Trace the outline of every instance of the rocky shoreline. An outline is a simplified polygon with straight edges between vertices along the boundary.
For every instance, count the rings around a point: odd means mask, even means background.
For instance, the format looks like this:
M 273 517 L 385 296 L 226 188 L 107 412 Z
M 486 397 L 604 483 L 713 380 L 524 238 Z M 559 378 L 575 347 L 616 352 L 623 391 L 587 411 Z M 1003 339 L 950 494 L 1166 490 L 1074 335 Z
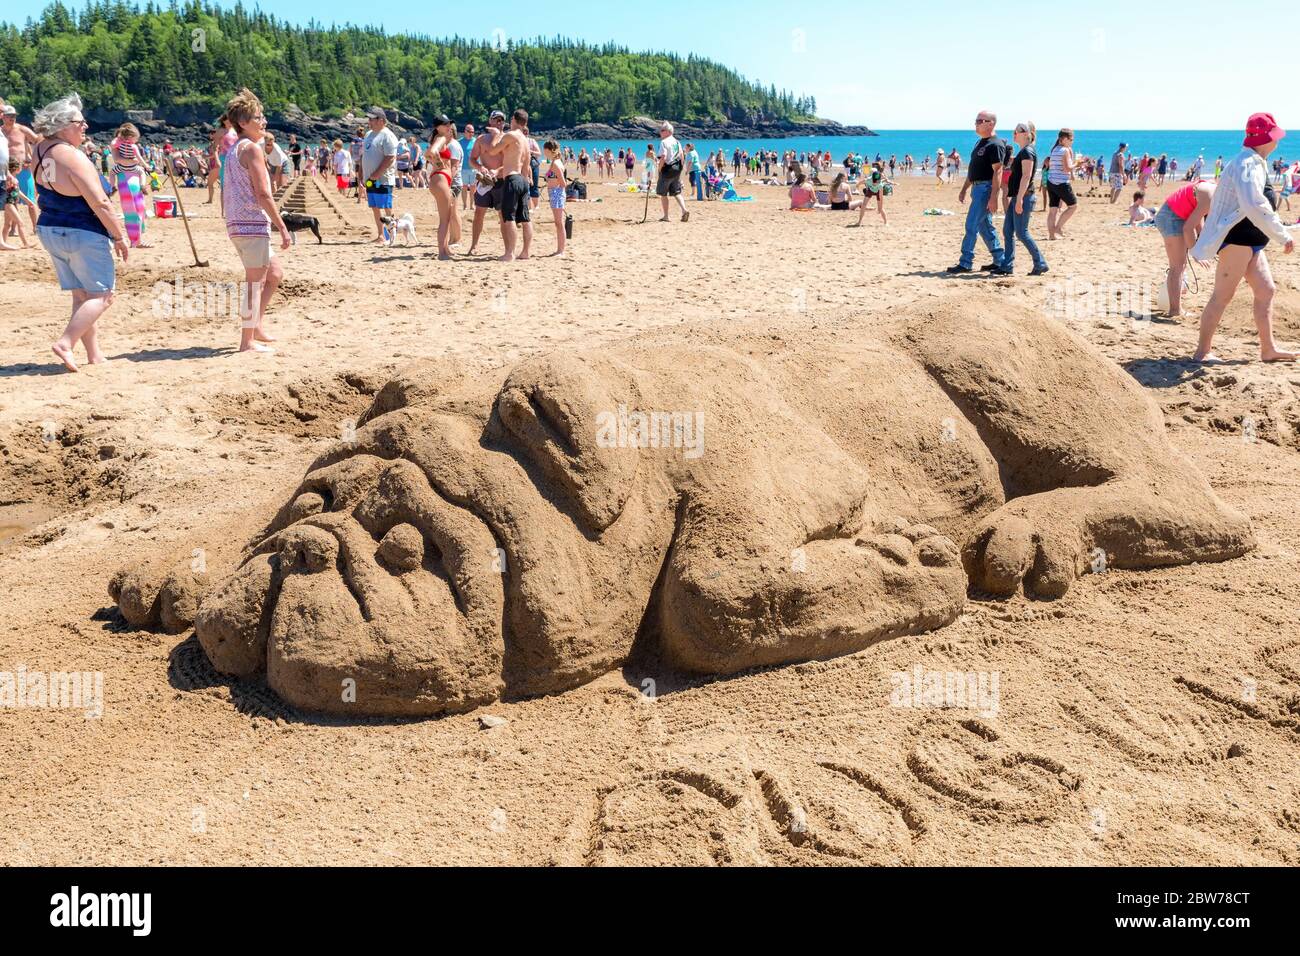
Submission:
M 123 122 L 134 122 L 146 143 L 160 143 L 169 140 L 178 145 L 204 144 L 217 113 L 197 106 L 178 106 L 149 110 L 125 110 L 91 109 L 86 112 L 92 136 L 110 134 Z M 781 139 L 804 136 L 874 136 L 879 134 L 864 126 L 845 126 L 829 119 L 803 123 L 784 121 L 739 123 L 735 122 L 673 122 L 678 137 L 700 140 Z M 365 122 L 364 117 L 349 114 L 337 119 L 316 118 L 292 106 L 284 111 L 268 113 L 268 128 L 284 140 L 292 133 L 305 143 L 349 137 Z M 659 121 L 648 117 L 635 117 L 617 124 L 589 123 L 571 127 L 547 127 L 543 122 L 534 126 L 533 133 L 562 140 L 655 140 Z M 392 109 L 386 110 L 390 124 L 398 135 L 414 135 L 423 141 L 432 130 L 420 117 Z
M 111 135 L 123 122 L 132 122 L 139 128 L 143 142 L 154 144 L 170 141 L 179 146 L 205 143 L 220 111 L 193 106 L 177 106 L 150 110 L 125 110 L 91 109 L 85 113 L 92 136 Z M 365 117 L 348 114 L 341 118 L 329 119 L 309 115 L 291 106 L 283 112 L 267 112 L 267 128 L 283 141 L 294 133 L 301 141 L 314 143 L 320 140 L 349 139 L 365 122 Z M 423 135 L 429 130 L 420 118 L 395 110 L 387 110 L 389 123 L 399 135 Z
M 776 139 L 810 136 L 874 136 L 879 134 L 865 126 L 846 126 L 830 120 L 820 120 L 804 123 L 787 121 L 761 122 L 747 124 L 727 122 L 674 122 L 674 132 L 680 138 L 707 140 Z M 573 127 L 545 128 L 540 126 L 534 131 L 563 140 L 608 140 L 656 138 L 659 121 L 646 117 L 638 117 L 618 124 L 588 123 Z

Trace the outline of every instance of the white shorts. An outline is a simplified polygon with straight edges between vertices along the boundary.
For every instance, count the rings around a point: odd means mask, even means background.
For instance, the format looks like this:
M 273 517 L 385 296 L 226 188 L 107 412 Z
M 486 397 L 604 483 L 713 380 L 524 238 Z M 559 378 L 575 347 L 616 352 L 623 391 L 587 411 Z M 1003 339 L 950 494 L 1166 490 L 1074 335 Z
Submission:
M 231 236 L 230 239 L 236 250 L 245 269 L 259 269 L 266 268 L 274 254 L 269 236 Z

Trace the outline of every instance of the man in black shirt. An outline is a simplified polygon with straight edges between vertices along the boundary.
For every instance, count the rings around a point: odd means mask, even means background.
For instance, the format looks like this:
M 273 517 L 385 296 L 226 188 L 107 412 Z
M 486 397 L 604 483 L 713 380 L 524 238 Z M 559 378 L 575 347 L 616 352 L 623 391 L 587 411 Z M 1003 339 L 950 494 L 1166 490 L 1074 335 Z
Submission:
M 975 122 L 976 131 L 981 137 L 974 148 L 968 166 L 968 173 L 959 195 L 959 202 L 965 203 L 969 191 L 971 202 L 967 214 L 959 264 L 948 268 L 949 273 L 971 273 L 977 234 L 986 243 L 993 257 L 993 263 L 984 267 L 982 271 L 1005 274 L 1003 263 L 1004 254 L 1000 240 L 992 224 L 992 214 L 997 210 L 1000 187 L 1001 171 L 1007 160 L 1008 145 L 996 135 L 996 115 L 989 111 L 980 111 Z

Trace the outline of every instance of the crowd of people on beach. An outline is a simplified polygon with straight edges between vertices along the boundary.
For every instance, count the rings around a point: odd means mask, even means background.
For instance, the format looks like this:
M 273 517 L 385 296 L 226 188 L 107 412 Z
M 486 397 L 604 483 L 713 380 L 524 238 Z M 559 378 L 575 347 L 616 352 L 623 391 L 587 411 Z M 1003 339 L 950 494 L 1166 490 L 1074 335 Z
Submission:
M 427 144 L 391 130 L 385 109 L 372 106 L 353 140 L 301 144 L 293 133 L 282 144 L 267 127 L 266 114 L 257 96 L 245 88 L 229 101 L 205 148 L 143 144 L 138 127 L 124 122 L 107 145 L 91 141 L 80 98 L 74 92 L 37 110 L 31 127 L 16 122 L 16 108 L 0 100 L 5 130 L 2 177 L 5 217 L 0 243 L 7 251 L 32 246 L 17 209 L 25 204 L 33 233 L 48 253 L 61 287 L 72 294 L 72 319 L 51 349 L 69 371 L 79 370 L 73 350 L 80 342 L 91 365 L 106 361 L 95 336 L 95 323 L 112 304 L 116 278 L 114 255 L 126 262 L 132 248 L 145 248 L 151 196 L 161 188 L 164 174 L 189 187 L 207 186 L 209 203 L 219 202 L 227 233 L 243 267 L 240 351 L 268 351 L 273 338 L 265 329 L 266 309 L 284 275 L 271 238 L 277 234 L 282 251 L 293 241 L 276 197 L 297 175 L 332 177 L 336 190 L 366 204 L 372 212 L 376 244 L 388 245 L 402 228 L 414 233 L 410 212 L 398 216 L 393 195 L 404 188 L 428 189 L 438 213 L 438 259 L 452 259 L 463 238 L 459 210 L 473 208 L 469 254 L 475 256 L 489 209 L 497 214 L 506 263 L 530 259 L 533 252 L 533 217 L 544 199 L 555 230 L 555 256 L 563 256 L 573 228 L 566 204 L 586 199 L 585 184 L 569 172 L 575 165 L 586 171 L 582 158 L 552 139 L 541 144 L 530 134 L 527 110 L 492 111 L 479 134 L 467 123 L 462 136 L 449 116 L 437 116 Z M 643 188 L 657 193 L 665 222 L 675 202 L 682 223 L 690 220 L 681 184 L 688 167 L 692 186 L 704 183 L 698 152 L 682 147 L 668 121 L 660 126 L 658 148 L 647 147 Z M 115 193 L 121 205 L 120 221 L 110 199 Z
M 80 342 L 91 365 L 105 360 L 95 335 L 95 322 L 111 306 L 115 284 L 114 254 L 125 262 L 132 248 L 147 248 L 148 198 L 162 187 L 163 174 L 189 187 L 207 187 L 209 204 L 219 202 L 226 231 L 244 269 L 240 351 L 267 351 L 273 339 L 265 329 L 266 308 L 284 276 L 272 236 L 285 251 L 293 240 L 277 204 L 277 193 L 298 176 L 319 177 L 372 211 L 375 244 L 392 244 L 394 233 L 411 226 L 411 213 L 398 214 L 394 198 L 404 189 L 428 189 L 436 205 L 438 259 L 452 259 L 463 241 L 461 214 L 472 209 L 468 255 L 476 255 L 489 210 L 496 212 L 506 263 L 533 256 L 533 217 L 545 200 L 555 232 L 554 255 L 564 256 L 573 225 L 566 205 L 587 198 L 584 180 L 592 164 L 602 180 L 624 170 L 627 189 L 657 195 L 666 222 L 675 203 L 681 222 L 690 220 L 686 199 L 736 198 L 735 181 L 787 187 L 793 211 L 856 212 L 859 227 L 871 209 L 888 225 L 885 203 L 900 175 L 930 175 L 945 184 L 964 174 L 957 200 L 967 208 L 959 258 L 946 274 L 1014 275 L 1017 244 L 1025 247 L 1034 277 L 1050 271 L 1043 250 L 1029 230 L 1037 202 L 1047 206 L 1047 240 L 1064 239 L 1078 204 L 1075 184 L 1108 186 L 1111 204 L 1134 182 L 1128 225 L 1153 227 L 1163 240 L 1168 261 L 1161 306 L 1170 317 L 1179 317 L 1187 263 L 1218 261 L 1213 294 L 1202 315 L 1196 361 L 1217 361 L 1210 349 L 1219 320 L 1243 280 L 1253 291 L 1262 360 L 1293 360 L 1297 355 L 1277 349 L 1272 333 L 1273 282 L 1264 247 L 1275 241 L 1288 254 L 1295 245 L 1277 210 L 1300 185 L 1300 162 L 1269 161 L 1284 133 L 1270 114 L 1256 113 L 1248 119 L 1241 152 L 1211 169 L 1198 157 L 1158 210 L 1145 206 L 1146 189 L 1179 179 L 1179 163 L 1166 154 L 1134 156 L 1122 141 L 1109 158 L 1076 155 L 1073 130 L 1063 127 L 1041 160 L 1035 124 L 1017 122 L 1009 143 L 997 134 L 997 115 L 981 110 L 974 122 L 977 139 L 965 161 L 956 148 L 920 159 L 846 154 L 837 166 L 829 151 L 713 150 L 701 157 L 693 142 L 680 143 L 667 121 L 641 158 L 642 178 L 635 180 L 636 148 L 587 151 L 532 137 L 527 110 L 491 111 L 482 130 L 439 114 L 426 143 L 391 130 L 386 110 L 373 106 L 353 137 L 309 144 L 290 133 L 282 144 L 269 129 L 259 98 L 246 88 L 230 99 L 206 147 L 142 143 L 138 128 L 125 122 L 106 144 L 90 141 L 80 99 L 74 93 L 37 110 L 30 126 L 18 122 L 16 108 L 1 100 L 0 177 L 5 201 L 0 250 L 31 247 L 27 225 L 49 255 L 61 288 L 72 293 L 72 318 L 52 351 L 69 370 L 78 370 L 73 350 Z M 974 269 L 977 242 L 985 244 L 993 261 Z M 992 221 L 1000 210 L 1001 236 Z
M 1164 298 L 1166 316 L 1180 317 L 1184 270 L 1189 259 L 1207 267 L 1216 259 L 1214 289 L 1200 319 L 1199 341 L 1192 360 L 1217 363 L 1211 347 L 1220 320 L 1243 280 L 1251 287 L 1262 361 L 1295 361 L 1300 355 L 1277 348 L 1273 334 L 1274 284 L 1265 249 L 1273 240 L 1289 255 L 1296 245 L 1278 211 L 1281 198 L 1273 182 L 1283 187 L 1300 185 L 1300 164 L 1289 168 L 1277 158 L 1271 168 L 1268 159 L 1286 133 L 1270 113 L 1253 113 L 1246 122 L 1241 151 L 1225 163 L 1220 156 L 1210 179 L 1200 157 L 1191 165 L 1184 182 L 1167 197 L 1159 210 L 1147 215 L 1143 202 L 1145 189 L 1152 177 L 1176 176 L 1176 164 L 1148 155 L 1133 160 L 1122 141 L 1111 157 L 1108 170 L 1111 204 L 1134 178 L 1140 184 L 1130 208 L 1129 225 L 1151 224 L 1164 239 L 1168 261 Z M 975 246 L 982 239 L 993 259 L 979 271 L 990 276 L 1012 276 L 1017 240 L 1034 260 L 1030 276 L 1044 275 L 1050 268 L 1028 228 L 1035 201 L 1033 184 L 1038 175 L 1037 132 L 1032 122 L 1017 123 L 1013 136 L 1014 147 L 996 134 L 997 115 L 985 109 L 974 118 L 976 136 L 958 202 L 970 200 L 958 263 L 947 268 L 948 275 L 973 274 Z M 1065 238 L 1064 227 L 1078 206 L 1072 182 L 1087 173 L 1072 150 L 1073 130 L 1062 128 L 1042 167 L 1042 185 L 1048 204 L 1048 239 Z M 1000 207 L 1004 215 L 1001 241 L 992 221 Z

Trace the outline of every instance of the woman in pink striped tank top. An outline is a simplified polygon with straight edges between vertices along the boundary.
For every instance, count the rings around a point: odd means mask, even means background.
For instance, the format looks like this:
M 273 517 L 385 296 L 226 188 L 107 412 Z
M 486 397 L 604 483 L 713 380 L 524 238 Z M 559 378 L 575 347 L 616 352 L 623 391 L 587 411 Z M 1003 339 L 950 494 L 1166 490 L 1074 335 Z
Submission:
M 1181 315 L 1181 295 L 1188 251 L 1194 244 L 1209 211 L 1216 184 L 1212 181 L 1195 180 L 1178 188 L 1168 196 L 1155 217 L 1154 223 L 1165 243 L 1169 264 L 1166 280 L 1168 300 L 1167 315 L 1172 318 Z
M 223 211 L 228 234 L 245 268 L 246 280 L 241 296 L 241 332 L 240 351 L 273 351 L 265 344 L 275 340 L 262 329 L 267 306 L 283 277 L 283 270 L 271 247 L 271 225 L 279 231 L 282 250 L 290 247 L 291 237 L 272 198 L 269 175 L 262 145 L 266 124 L 262 104 L 246 87 L 228 102 L 225 115 L 238 138 L 226 151 L 223 160 Z

